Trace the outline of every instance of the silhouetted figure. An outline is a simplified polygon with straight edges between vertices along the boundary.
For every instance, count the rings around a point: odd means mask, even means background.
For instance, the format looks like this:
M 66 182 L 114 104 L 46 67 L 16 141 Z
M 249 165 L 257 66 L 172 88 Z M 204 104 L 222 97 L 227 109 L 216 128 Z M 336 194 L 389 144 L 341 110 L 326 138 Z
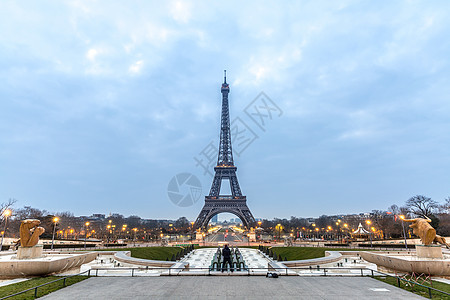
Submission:
M 232 273 L 233 271 L 233 269 L 231 257 L 231 251 L 228 246 L 229 245 L 225 245 L 223 250 L 222 251 L 223 262 L 222 263 L 222 271 L 223 273 L 226 269 L 226 265 L 224 264 L 228 263 L 230 265 L 230 269 Z

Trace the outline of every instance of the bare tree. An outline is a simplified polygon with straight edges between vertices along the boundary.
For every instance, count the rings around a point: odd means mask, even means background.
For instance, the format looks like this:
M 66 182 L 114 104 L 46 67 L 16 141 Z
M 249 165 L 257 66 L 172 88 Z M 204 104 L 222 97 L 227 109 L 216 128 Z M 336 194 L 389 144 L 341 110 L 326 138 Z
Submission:
M 448 198 L 444 199 L 444 204 L 440 205 L 439 209 L 440 211 L 440 213 L 447 214 L 449 214 L 450 212 L 450 197 L 446 197 Z
M 388 211 L 394 213 L 392 214 L 396 215 L 400 214 L 400 210 L 398 206 L 395 204 L 391 205 L 388 209 Z
M 13 208 L 11 207 L 18 201 L 15 199 L 10 199 L 6 202 L 2 203 L 0 203 L 0 216 L 2 221 L 4 217 L 4 214 L 5 210 L 9 209 Z
M 406 201 L 406 206 L 411 213 L 417 216 L 430 217 L 431 217 L 435 209 L 436 210 L 439 206 L 439 204 L 435 201 L 428 197 L 421 195 L 417 195 L 413 197 L 412 197 Z

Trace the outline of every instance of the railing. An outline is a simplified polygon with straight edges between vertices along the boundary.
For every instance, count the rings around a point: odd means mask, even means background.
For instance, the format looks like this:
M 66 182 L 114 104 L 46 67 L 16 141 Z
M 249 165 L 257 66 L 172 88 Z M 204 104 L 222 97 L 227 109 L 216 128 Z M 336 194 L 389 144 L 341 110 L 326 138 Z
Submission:
M 301 274 L 296 272 L 288 272 L 293 271 L 309 270 L 313 276 L 330 276 L 330 271 L 341 270 L 351 270 L 355 271 L 359 270 L 358 274 L 354 273 L 352 275 L 343 273 L 340 273 L 339 276 L 361 276 L 359 277 L 369 276 L 373 278 L 376 276 L 381 276 L 391 277 L 397 279 L 397 286 L 401 287 L 401 281 L 408 283 L 412 286 L 417 285 L 427 290 L 430 298 L 432 298 L 433 292 L 447 296 L 450 296 L 450 293 L 445 292 L 432 287 L 426 286 L 410 280 L 397 276 L 384 273 L 376 270 L 365 268 L 349 268 L 343 267 L 321 268 L 320 266 L 314 267 L 277 267 L 259 268 L 249 267 L 244 270 L 236 271 L 237 273 L 248 276 L 252 275 L 251 271 L 260 270 L 268 272 L 276 272 L 280 275 L 287 276 L 292 275 L 299 276 L 297 275 L 308 276 L 306 273 Z M 136 270 L 141 271 L 149 271 L 156 270 L 161 271 L 166 270 L 168 271 L 167 276 L 176 276 L 185 271 L 195 271 L 200 270 L 208 271 L 207 275 L 214 275 L 221 272 L 219 271 L 215 271 L 210 268 L 202 268 L 170 267 L 127 267 L 125 268 L 113 268 L 115 270 L 119 269 L 124 271 L 129 269 L 131 277 L 137 277 Z M 111 270 L 112 268 L 97 268 L 95 269 L 90 269 L 81 273 L 63 277 L 59 279 L 7 296 L 0 299 L 1 300 L 22 294 L 29 291 L 34 290 L 34 296 L 37 297 L 38 292 L 38 288 L 59 281 L 63 281 L 63 286 L 66 287 L 66 279 L 88 273 L 87 274 L 88 277 L 94 276 L 98 277 L 98 270 Z M 258 275 L 264 275 L 262 272 Z
M 9 298 L 25 293 L 29 291 L 34 290 L 34 298 L 37 298 L 38 292 L 38 288 L 54 283 L 59 281 L 63 281 L 63 287 L 67 286 L 66 285 L 66 281 L 67 279 L 75 276 L 79 276 L 83 274 L 88 273 L 88 277 L 90 277 L 90 274 L 91 270 L 89 270 L 76 274 L 72 275 L 63 277 L 34 287 L 24 290 L 23 291 L 0 298 L 0 300 L 6 299 Z
M 233 269 L 240 274 L 252 275 L 251 271 L 270 271 L 268 272 L 277 271 L 281 275 L 309 275 L 307 274 L 301 274 L 290 272 L 288 271 L 300 270 L 311 271 L 311 275 L 330 276 L 326 274 L 334 270 L 354 270 L 361 271 L 357 274 L 350 276 L 369 276 L 363 273 L 370 273 L 372 277 L 374 272 L 378 272 L 373 270 L 365 268 L 336 267 L 323 268 L 319 266 L 315 267 L 284 267 L 270 266 L 268 267 L 246 267 L 240 271 L 235 268 Z M 167 275 L 171 276 L 174 275 L 179 275 L 183 271 L 208 271 L 207 275 L 213 275 L 220 272 L 221 268 L 217 271 L 210 267 L 198 267 L 194 268 L 184 267 L 151 267 L 147 266 L 145 267 L 120 267 L 116 268 L 100 267 L 90 270 L 91 272 L 89 276 L 99 276 L 98 271 L 118 270 L 123 271 L 130 271 L 130 275 L 133 277 L 138 276 L 135 271 L 167 271 Z M 227 267 L 227 271 L 231 268 Z

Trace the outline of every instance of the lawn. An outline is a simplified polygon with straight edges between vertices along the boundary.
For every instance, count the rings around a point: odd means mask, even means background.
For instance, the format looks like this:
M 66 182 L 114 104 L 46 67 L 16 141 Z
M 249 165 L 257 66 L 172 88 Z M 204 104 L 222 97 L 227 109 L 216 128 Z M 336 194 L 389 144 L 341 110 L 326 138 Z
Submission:
M 424 297 L 429 298 L 428 289 L 421 287 L 417 285 L 413 285 L 403 281 L 401 281 L 400 288 L 404 289 Z M 426 286 L 430 286 L 434 288 L 445 292 L 450 293 L 450 285 L 448 284 L 435 281 L 432 281 L 432 285 L 420 281 L 419 283 Z M 384 282 L 398 287 L 398 283 L 397 278 L 389 277 L 380 277 L 376 276 L 375 279 L 379 280 Z M 444 295 L 444 294 L 432 291 L 433 299 L 450 299 L 450 296 Z
M 45 277 L 34 278 L 21 282 L 1 287 L 0 288 L 0 298 L 34 287 L 38 286 L 42 284 L 56 280 L 62 278 L 59 276 L 49 276 Z M 42 287 L 38 288 L 38 297 L 41 297 L 45 295 L 60 289 L 64 287 L 63 284 L 63 280 L 52 283 Z M 66 279 L 66 286 L 74 284 L 88 278 L 88 276 L 74 276 Z M 20 299 L 34 299 L 34 290 L 32 290 L 17 296 L 10 298 L 15 300 Z
M 351 250 L 347 248 L 334 248 L 312 247 L 272 247 L 271 250 L 275 252 L 277 256 L 280 254 L 284 261 L 285 257 L 288 261 L 295 260 L 300 260 L 318 258 L 325 256 L 325 251 L 347 251 Z M 359 249 L 355 251 L 360 251 Z
M 332 248 L 310 247 L 272 247 L 271 250 L 276 252 L 277 256 L 280 255 L 288 260 L 299 260 L 317 258 L 325 256 L 325 251 L 348 251 L 351 249 L 345 248 Z M 131 256 L 133 257 L 154 260 L 161 260 L 165 261 L 166 259 L 171 260 L 172 256 L 181 251 L 181 247 L 143 247 L 139 248 L 128 248 L 106 249 L 96 250 L 99 251 L 131 251 Z M 242 246 L 238 248 L 259 248 L 256 246 Z M 216 248 L 209 246 L 197 246 L 196 249 L 201 248 Z M 355 250 L 358 251 L 369 251 L 366 249 L 362 250 Z
M 123 248 L 99 250 L 97 251 L 131 251 L 131 256 L 137 258 L 147 259 L 152 260 L 158 260 L 162 261 L 171 260 L 172 255 L 177 255 L 177 253 L 181 251 L 182 247 L 140 247 L 138 248 Z

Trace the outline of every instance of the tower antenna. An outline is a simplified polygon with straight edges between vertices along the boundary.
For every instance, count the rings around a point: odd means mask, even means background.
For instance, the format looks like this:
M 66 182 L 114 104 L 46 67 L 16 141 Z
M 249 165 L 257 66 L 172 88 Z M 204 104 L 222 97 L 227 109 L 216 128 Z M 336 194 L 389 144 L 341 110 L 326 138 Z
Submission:
M 226 84 L 227 83 L 226 80 L 226 70 L 224 70 L 224 83 Z

